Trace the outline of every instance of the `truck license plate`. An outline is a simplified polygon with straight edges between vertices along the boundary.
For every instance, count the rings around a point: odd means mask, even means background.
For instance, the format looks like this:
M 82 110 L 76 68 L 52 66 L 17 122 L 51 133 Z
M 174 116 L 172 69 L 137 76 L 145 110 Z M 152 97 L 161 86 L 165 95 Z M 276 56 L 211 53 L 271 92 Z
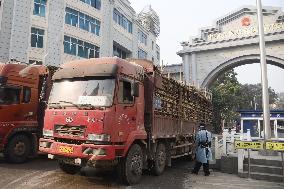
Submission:
M 59 148 L 59 152 L 70 154 L 74 153 L 73 152 L 73 147 L 64 146 L 60 146 Z

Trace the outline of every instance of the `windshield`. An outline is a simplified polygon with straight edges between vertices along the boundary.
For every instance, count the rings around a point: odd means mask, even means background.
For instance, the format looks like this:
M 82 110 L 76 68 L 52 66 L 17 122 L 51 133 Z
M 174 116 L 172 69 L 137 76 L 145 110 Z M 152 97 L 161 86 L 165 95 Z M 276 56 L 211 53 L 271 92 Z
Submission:
M 49 104 L 58 104 L 61 106 L 66 104 L 75 106 L 80 105 L 89 105 L 97 107 L 107 107 L 112 105 L 113 101 L 113 96 L 115 85 L 115 79 L 102 77 L 96 77 L 98 78 L 84 79 L 77 79 L 65 80 L 55 81 L 53 84 L 52 90 L 50 95 Z
M 20 92 L 21 92 L 20 88 L 9 86 L 4 86 L 0 87 L 0 105 L 4 105 L 19 104 L 20 102 Z

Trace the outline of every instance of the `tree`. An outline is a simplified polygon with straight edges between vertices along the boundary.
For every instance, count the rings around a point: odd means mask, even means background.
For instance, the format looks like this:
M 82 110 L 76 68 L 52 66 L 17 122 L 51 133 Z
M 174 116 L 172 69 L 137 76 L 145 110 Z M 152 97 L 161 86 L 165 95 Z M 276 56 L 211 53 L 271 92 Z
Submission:
M 243 85 L 239 83 L 236 77 L 237 73 L 233 70 L 229 70 L 229 71 L 219 76 L 217 80 L 212 84 L 211 89 L 213 97 L 212 102 L 213 102 L 214 126 L 216 132 L 221 132 L 221 125 L 226 124 L 223 126 L 228 126 L 234 122 L 238 117 L 238 110 L 245 109 L 252 109 L 256 108 L 258 109 L 262 109 L 262 88 L 261 84 L 247 84 Z M 269 87 L 269 104 L 275 104 L 279 98 L 273 89 Z
M 240 91 L 242 95 L 241 96 L 239 103 L 239 109 L 262 109 L 262 87 L 260 83 L 258 84 L 247 84 L 241 85 L 241 89 Z M 269 104 L 273 104 L 277 101 L 278 97 L 277 93 L 270 87 L 268 88 L 269 98 Z
M 238 114 L 236 111 L 239 99 L 241 87 L 241 85 L 238 81 L 236 77 L 237 73 L 235 73 L 233 69 L 219 76 L 218 78 L 213 84 L 210 89 L 212 90 L 213 100 L 212 98 L 213 107 L 214 121 L 213 125 L 215 129 L 216 133 L 221 131 L 222 120 L 226 123 L 230 123 L 231 122 L 237 118 Z

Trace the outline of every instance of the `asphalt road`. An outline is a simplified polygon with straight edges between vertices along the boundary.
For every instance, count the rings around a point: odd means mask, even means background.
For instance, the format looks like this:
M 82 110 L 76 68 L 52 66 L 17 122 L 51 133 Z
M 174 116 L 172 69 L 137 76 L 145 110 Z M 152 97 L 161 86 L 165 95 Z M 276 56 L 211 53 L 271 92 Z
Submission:
M 198 175 L 189 174 L 193 163 L 185 160 L 174 161 L 172 167 L 167 169 L 165 173 L 159 177 L 153 176 L 148 172 L 145 172 L 140 184 L 133 186 L 124 186 L 119 183 L 116 173 L 114 172 L 90 169 L 83 169 L 81 174 L 71 175 L 66 174 L 60 171 L 57 165 L 57 162 L 53 160 L 49 160 L 44 157 L 41 157 L 36 159 L 31 160 L 27 163 L 18 165 L 8 164 L 2 159 L 0 159 L 0 188 L 3 189 L 50 189 L 82 189 L 86 188 L 107 189 L 114 189 L 118 188 L 125 189 L 182 189 L 190 188 L 199 189 L 207 188 L 205 189 L 226 189 L 238 189 L 242 188 L 249 189 L 284 189 L 284 184 L 261 181 L 243 179 L 233 175 L 214 172 L 208 177 L 203 176 L 202 172 Z

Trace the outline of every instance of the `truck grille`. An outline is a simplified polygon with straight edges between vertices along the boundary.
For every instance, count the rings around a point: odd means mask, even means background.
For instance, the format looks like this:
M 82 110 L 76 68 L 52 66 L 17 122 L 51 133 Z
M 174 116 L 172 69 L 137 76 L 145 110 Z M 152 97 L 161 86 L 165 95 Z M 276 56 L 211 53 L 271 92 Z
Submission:
M 60 125 L 56 125 L 55 128 L 55 133 L 56 133 L 62 136 L 67 136 L 78 137 L 82 137 L 84 136 L 85 128 L 84 126 L 72 126 Z

